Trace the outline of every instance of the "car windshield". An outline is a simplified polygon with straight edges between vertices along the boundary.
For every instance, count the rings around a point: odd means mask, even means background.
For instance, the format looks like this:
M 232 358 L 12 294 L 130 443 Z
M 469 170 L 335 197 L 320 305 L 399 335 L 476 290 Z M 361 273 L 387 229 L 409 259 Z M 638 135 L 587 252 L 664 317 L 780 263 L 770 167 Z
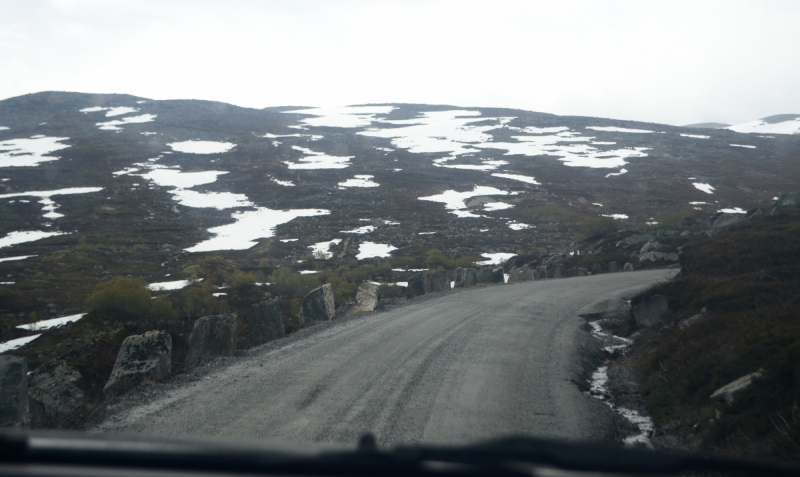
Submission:
M 788 1 L 580 1 L 444 0 L 154 1 L 34 0 L 0 4 L 0 427 L 30 431 L 67 430 L 94 436 L 131 435 L 154 438 L 231 438 L 305 446 L 468 446 L 513 437 L 792 463 L 800 461 L 800 92 L 800 3 Z

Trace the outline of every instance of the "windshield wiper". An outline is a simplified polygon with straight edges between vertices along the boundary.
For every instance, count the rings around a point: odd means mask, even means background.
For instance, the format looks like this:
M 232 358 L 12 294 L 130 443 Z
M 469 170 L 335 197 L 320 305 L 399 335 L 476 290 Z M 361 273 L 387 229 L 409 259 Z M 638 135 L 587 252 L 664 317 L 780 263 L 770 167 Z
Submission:
M 260 443 L 233 441 L 70 433 L 38 433 L 0 432 L 0 475 L 13 475 L 20 464 L 64 468 L 141 469 L 192 472 L 223 472 L 227 474 L 350 475 L 536 475 L 542 468 L 615 474 L 671 475 L 691 471 L 700 472 L 709 471 L 733 474 L 781 476 L 800 475 L 800 468 L 781 464 L 696 455 L 621 448 L 594 444 L 565 442 L 528 438 L 506 438 L 469 446 L 403 446 L 388 450 L 377 449 L 374 438 L 364 437 L 357 448 L 332 450 L 291 448 L 287 446 L 273 447 Z

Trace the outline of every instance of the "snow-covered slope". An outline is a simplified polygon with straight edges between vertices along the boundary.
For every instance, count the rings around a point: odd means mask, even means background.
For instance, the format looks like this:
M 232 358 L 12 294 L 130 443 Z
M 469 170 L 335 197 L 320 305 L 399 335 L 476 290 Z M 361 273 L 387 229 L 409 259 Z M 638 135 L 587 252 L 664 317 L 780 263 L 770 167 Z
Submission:
M 768 117 L 758 120 L 731 126 L 726 129 L 742 133 L 788 134 L 800 134 L 800 114 L 782 114 Z

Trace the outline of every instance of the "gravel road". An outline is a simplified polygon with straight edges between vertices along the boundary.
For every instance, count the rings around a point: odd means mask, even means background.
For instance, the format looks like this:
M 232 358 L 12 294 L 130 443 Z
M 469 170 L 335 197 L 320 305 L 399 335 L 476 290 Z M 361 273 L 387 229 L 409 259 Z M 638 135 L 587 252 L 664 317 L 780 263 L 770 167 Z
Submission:
M 674 275 L 675 270 L 655 270 L 533 282 L 456 291 L 410 301 L 391 309 L 327 323 L 255 349 L 243 356 L 221 359 L 195 373 L 179 376 L 165 384 L 141 388 L 111 407 L 91 431 L 260 438 L 280 441 L 353 444 L 363 432 L 373 432 L 381 445 L 421 443 L 466 443 L 499 436 L 526 435 L 554 438 L 603 440 L 613 435 L 614 417 L 607 407 L 578 389 L 592 370 L 586 351 L 593 345 L 584 320 L 575 314 L 582 306 L 602 296 L 627 296 Z

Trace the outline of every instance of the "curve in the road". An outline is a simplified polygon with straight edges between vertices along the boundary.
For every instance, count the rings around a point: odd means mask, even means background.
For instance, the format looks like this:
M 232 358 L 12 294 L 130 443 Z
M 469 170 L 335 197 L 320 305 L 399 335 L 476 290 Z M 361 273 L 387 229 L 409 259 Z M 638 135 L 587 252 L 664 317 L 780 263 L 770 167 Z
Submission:
M 671 276 L 674 270 L 655 270 L 542 281 L 463 290 L 413 301 L 392 309 L 326 324 L 253 350 L 250 356 L 230 359 L 201 373 L 200 378 L 182 377 L 148 392 L 140 390 L 113 408 L 111 414 L 92 430 L 104 432 L 136 432 L 163 435 L 227 436 L 265 438 L 287 442 L 354 443 L 363 432 L 373 432 L 382 445 L 421 443 L 462 443 L 500 436 L 523 435 L 585 440 L 607 438 L 613 417 L 607 408 L 581 391 L 574 382 L 582 375 L 581 351 L 589 337 L 576 310 L 603 296 L 629 296 Z

